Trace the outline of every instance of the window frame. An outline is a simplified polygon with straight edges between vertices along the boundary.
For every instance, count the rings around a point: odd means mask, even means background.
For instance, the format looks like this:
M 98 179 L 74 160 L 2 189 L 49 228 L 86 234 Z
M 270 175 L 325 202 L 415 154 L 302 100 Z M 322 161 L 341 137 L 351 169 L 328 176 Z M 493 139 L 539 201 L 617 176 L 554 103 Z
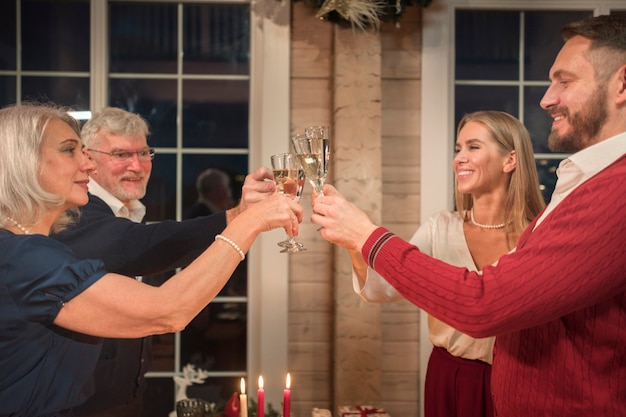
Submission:
M 290 4 L 286 2 L 264 2 L 253 0 L 185 0 L 184 4 L 197 3 L 250 3 L 250 34 L 251 38 L 248 164 L 251 172 L 262 166 L 269 166 L 270 155 L 282 152 L 288 146 L 290 105 L 289 95 L 290 53 Z M 263 375 L 267 403 L 280 404 L 287 369 L 288 287 L 288 257 L 281 253 L 274 243 L 284 238 L 284 231 L 277 230 L 261 234 L 248 253 L 248 319 L 247 328 L 248 342 L 246 380 L 249 391 L 253 393 L 259 375 Z M 108 105 L 108 4 L 110 0 L 90 0 L 91 7 L 90 108 L 98 109 Z M 125 0 L 134 2 L 169 3 L 182 3 L 182 1 L 164 0 Z M 181 199 L 178 195 L 178 206 Z

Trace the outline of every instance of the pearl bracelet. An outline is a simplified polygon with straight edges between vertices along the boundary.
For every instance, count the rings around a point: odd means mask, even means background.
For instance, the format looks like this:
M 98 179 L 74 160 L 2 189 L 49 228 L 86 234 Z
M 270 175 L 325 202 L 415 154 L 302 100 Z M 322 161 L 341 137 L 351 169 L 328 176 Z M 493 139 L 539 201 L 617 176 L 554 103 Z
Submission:
M 232 240 L 220 234 L 215 235 L 215 240 L 222 240 L 227 243 L 231 245 L 232 248 L 236 250 L 239 254 L 241 258 L 241 261 L 245 260 L 245 255 L 241 248 Z

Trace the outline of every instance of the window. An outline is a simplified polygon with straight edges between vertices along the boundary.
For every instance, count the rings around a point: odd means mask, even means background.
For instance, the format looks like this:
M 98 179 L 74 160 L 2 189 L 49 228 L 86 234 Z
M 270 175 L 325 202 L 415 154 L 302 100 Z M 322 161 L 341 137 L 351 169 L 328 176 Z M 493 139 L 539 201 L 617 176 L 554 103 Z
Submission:
M 231 176 L 234 194 L 238 199 L 245 174 L 261 165 L 269 166 L 269 155 L 287 149 L 289 134 L 289 6 L 276 3 L 266 15 L 256 13 L 245 0 L 129 1 L 99 0 L 9 0 L 0 5 L 0 106 L 28 100 L 52 101 L 82 110 L 98 109 L 109 104 L 141 114 L 149 121 L 152 132 L 148 143 L 157 150 L 146 198 L 147 220 L 182 219 L 183 211 L 196 200 L 195 182 L 197 175 L 206 168 L 219 167 Z M 175 389 L 173 375 L 182 375 L 182 369 L 188 362 L 211 371 L 206 383 L 189 388 L 187 394 L 222 403 L 239 389 L 239 377 L 246 377 L 251 391 L 259 374 L 264 376 L 267 402 L 280 403 L 287 359 L 287 257 L 277 251 L 274 243 L 284 236 L 278 231 L 258 238 L 247 257 L 220 296 L 181 333 L 154 337 L 154 359 L 144 411 L 145 415 L 166 415 L 174 409 Z M 271 85 L 272 97 L 261 94 Z
M 248 170 L 248 125 L 250 53 L 250 7 L 248 3 L 230 4 L 134 3 L 110 1 L 108 11 L 109 104 L 141 114 L 148 120 L 153 132 L 148 142 L 158 150 L 146 196 L 142 201 L 147 207 L 147 221 L 181 218 L 183 213 L 197 198 L 195 183 L 199 174 L 207 168 L 217 168 L 229 174 L 236 199 Z M 186 387 L 189 398 L 202 398 L 219 404 L 225 403 L 237 386 L 240 378 L 247 375 L 247 261 L 243 261 L 216 300 L 210 304 L 180 333 L 153 337 L 154 360 L 144 407 L 144 415 L 156 415 L 170 409 L 174 399 L 172 374 L 187 363 L 211 373 L 205 382 Z M 176 271 L 172 272 L 155 278 L 158 284 Z
M 547 139 L 552 120 L 538 104 L 549 84 L 547 74 L 553 60 L 562 45 L 559 29 L 566 23 L 592 16 L 592 11 L 517 11 L 457 9 L 455 15 L 455 39 L 454 126 L 456 126 L 464 114 L 472 111 L 493 109 L 505 111 L 518 117 L 529 130 L 535 154 L 542 193 L 546 202 L 550 199 L 556 180 L 555 170 L 564 155 L 551 152 L 547 146 Z
M 89 44 L 89 0 L 73 0 L 67 5 L 68 1 L 23 0 L 2 2 L 0 17 L 0 102 L 2 106 L 24 100 L 51 101 L 73 106 L 77 110 L 90 110 L 89 71 Z M 18 10 L 24 18 L 18 22 L 16 18 Z M 72 27 L 72 32 L 63 30 Z

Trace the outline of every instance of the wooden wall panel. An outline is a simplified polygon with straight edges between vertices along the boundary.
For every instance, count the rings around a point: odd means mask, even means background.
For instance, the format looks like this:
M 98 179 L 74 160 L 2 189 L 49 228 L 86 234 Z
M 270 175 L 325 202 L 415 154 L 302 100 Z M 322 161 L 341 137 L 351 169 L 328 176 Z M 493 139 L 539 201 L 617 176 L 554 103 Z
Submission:
M 383 23 L 378 41 L 381 47 L 380 81 L 381 89 L 380 115 L 353 114 L 353 125 L 341 124 L 337 131 L 334 109 L 344 101 L 348 103 L 356 97 L 337 96 L 336 61 L 337 35 L 333 24 L 314 18 L 315 11 L 302 2 L 292 3 L 291 48 L 291 129 L 293 134 L 311 123 L 329 124 L 332 129 L 331 147 L 335 161 L 331 166 L 329 182 L 340 184 L 346 197 L 362 205 L 363 209 L 378 216 L 383 225 L 404 238 L 409 239 L 419 225 L 420 184 L 419 180 L 421 59 L 421 8 L 406 8 L 398 28 L 394 23 Z M 306 185 L 302 201 L 306 219 L 301 225 L 300 238 L 310 250 L 297 255 L 291 255 L 289 300 L 289 366 L 293 379 L 292 414 L 298 417 L 309 417 L 312 407 L 329 408 L 336 416 L 336 397 L 346 389 L 334 385 L 358 377 L 374 385 L 353 398 L 386 408 L 392 417 L 419 416 L 419 315 L 416 307 L 405 301 L 381 305 L 365 303 L 351 291 L 336 292 L 337 279 L 344 288 L 350 283 L 350 270 L 346 252 L 330 245 L 320 237 L 314 225 L 310 224 L 310 186 Z M 380 142 L 371 146 L 353 136 L 372 117 L 380 118 Z M 338 336 L 347 333 L 361 334 L 347 343 L 373 344 L 371 349 L 356 350 L 354 354 L 337 356 Z M 378 194 L 383 207 L 364 197 Z M 373 69 L 349 68 L 353 74 L 368 73 Z M 367 351 L 381 353 L 376 357 L 367 357 Z M 376 402 L 368 392 L 378 392 Z M 375 328 L 362 327 L 372 323 Z M 345 351 L 345 338 L 341 349 Z
M 366 209 L 374 222 L 380 222 L 382 207 L 382 186 L 381 107 L 382 85 L 381 78 L 382 52 L 379 33 L 354 31 L 350 28 L 336 26 L 334 30 L 334 70 L 333 123 L 336 133 L 334 143 L 334 179 L 338 190 L 354 203 Z M 333 351 L 335 360 L 333 401 L 335 405 L 348 404 L 361 404 L 365 402 L 379 402 L 382 395 L 381 387 L 382 365 L 382 344 L 380 320 L 380 305 L 362 302 L 354 293 L 351 280 L 351 263 L 344 249 L 334 248 L 334 262 L 335 326 Z
M 332 341 L 332 332 L 330 331 L 329 324 L 332 320 L 332 312 L 329 310 L 318 312 L 304 311 L 302 312 L 290 311 L 289 322 L 289 332 L 294 341 L 305 343 L 323 343 L 330 344 Z
M 419 225 L 420 181 L 419 182 L 421 81 L 421 8 L 408 8 L 398 27 L 392 23 L 385 24 L 381 30 L 383 50 L 382 80 L 383 90 L 382 100 L 383 168 L 383 225 L 404 238 L 410 238 Z M 419 390 L 419 313 L 416 307 L 405 301 L 401 301 L 384 305 L 382 310 L 383 344 L 382 406 L 394 417 L 409 416 L 418 416 L 420 411 Z
M 317 233 L 317 227 L 309 222 L 311 213 L 310 184 L 306 184 L 301 202 L 304 209 L 304 220 L 300 226 L 299 240 L 306 245 L 307 251 L 291 256 L 289 276 L 290 281 L 289 292 L 288 366 L 293 378 L 292 405 L 292 416 L 309 417 L 313 407 L 328 408 L 332 402 L 334 366 L 333 356 L 333 313 L 334 309 L 333 286 L 333 248 Z M 301 133 L 306 125 L 317 124 L 332 125 L 333 90 L 332 67 L 333 63 L 332 50 L 333 26 L 314 17 L 314 11 L 304 3 L 292 3 L 291 48 L 291 134 Z
M 419 416 L 419 410 L 416 410 L 415 403 L 419 401 L 419 379 L 417 373 L 397 372 L 383 372 L 383 386 L 386 387 L 385 396 L 381 404 L 388 412 L 391 417 L 415 417 Z

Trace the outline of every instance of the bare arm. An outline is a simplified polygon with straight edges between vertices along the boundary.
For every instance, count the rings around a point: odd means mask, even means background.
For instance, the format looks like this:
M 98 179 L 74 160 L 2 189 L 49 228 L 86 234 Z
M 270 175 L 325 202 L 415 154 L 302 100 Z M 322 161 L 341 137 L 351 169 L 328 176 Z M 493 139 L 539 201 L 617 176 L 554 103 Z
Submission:
M 152 287 L 120 275 L 108 274 L 63 306 L 55 320 L 55 324 L 74 331 L 104 337 L 132 338 L 181 330 L 217 295 L 241 260 L 239 253 L 228 242 L 217 240 L 186 268 L 159 287 Z M 288 234 L 297 234 L 299 222 L 302 218 L 302 207 L 287 197 L 277 194 L 249 208 L 232 221 L 222 234 L 235 242 L 246 253 L 259 233 L 279 227 L 284 228 Z

